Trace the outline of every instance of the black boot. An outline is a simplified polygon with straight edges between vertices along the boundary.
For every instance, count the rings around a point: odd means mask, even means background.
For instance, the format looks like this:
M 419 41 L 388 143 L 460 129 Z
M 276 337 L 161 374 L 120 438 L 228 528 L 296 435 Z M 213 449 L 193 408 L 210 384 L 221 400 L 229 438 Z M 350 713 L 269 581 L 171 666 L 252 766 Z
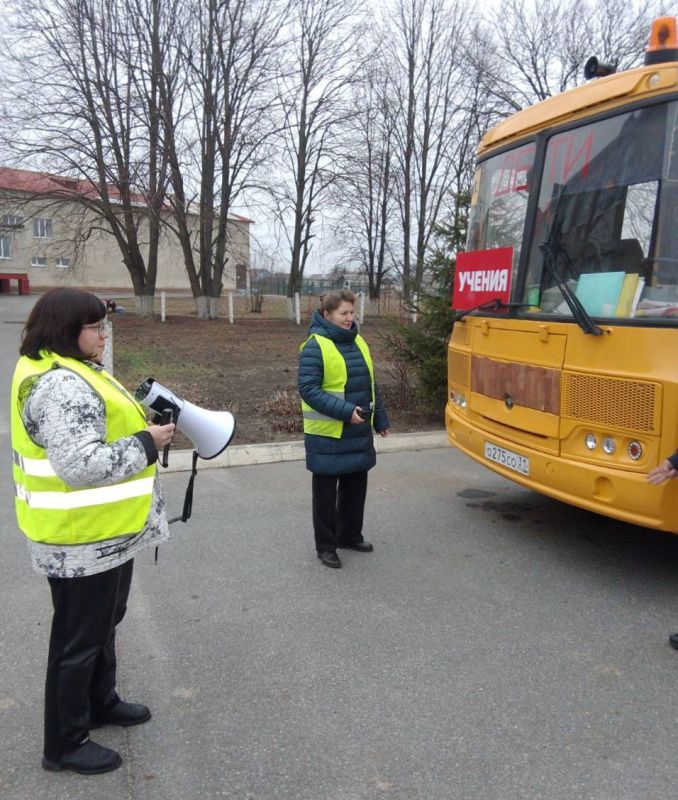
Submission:
M 82 743 L 75 748 L 62 754 L 58 760 L 54 761 L 43 756 L 42 765 L 45 770 L 56 772 L 66 769 L 71 770 L 80 774 L 89 775 L 100 774 L 113 771 L 122 765 L 122 757 L 115 751 L 90 741 L 89 736 L 86 741 Z
M 90 725 L 90 729 L 100 728 L 104 725 L 116 725 L 126 727 L 144 723 L 151 718 L 151 712 L 147 706 L 141 704 L 129 703 L 118 698 L 115 703 L 102 709 L 92 709 Z
M 374 548 L 372 544 L 365 541 L 358 541 L 358 542 L 343 544 L 339 544 L 339 547 L 352 550 L 363 553 L 368 553 L 373 552 Z
M 325 566 L 332 568 L 341 568 L 342 564 L 336 552 L 326 551 L 324 552 L 318 552 L 317 555 L 318 557 Z

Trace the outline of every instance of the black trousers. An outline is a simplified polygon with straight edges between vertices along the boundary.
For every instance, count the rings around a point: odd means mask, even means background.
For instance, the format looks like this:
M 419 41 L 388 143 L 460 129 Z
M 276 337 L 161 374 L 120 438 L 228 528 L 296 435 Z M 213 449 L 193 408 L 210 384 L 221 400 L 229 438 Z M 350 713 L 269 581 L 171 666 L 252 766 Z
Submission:
M 116 688 L 115 628 L 125 615 L 133 570 L 133 559 L 122 565 L 95 575 L 70 578 L 48 578 L 54 610 L 51 629 L 45 691 L 44 756 L 51 760 L 58 760 L 62 753 L 77 746 L 88 735 L 91 709 L 100 710 L 117 701 Z
M 368 473 L 365 471 L 337 476 L 328 476 L 314 473 L 312 477 L 312 500 L 313 522 L 316 548 L 318 552 L 334 552 L 338 546 L 355 543 L 363 541 L 362 532 Z

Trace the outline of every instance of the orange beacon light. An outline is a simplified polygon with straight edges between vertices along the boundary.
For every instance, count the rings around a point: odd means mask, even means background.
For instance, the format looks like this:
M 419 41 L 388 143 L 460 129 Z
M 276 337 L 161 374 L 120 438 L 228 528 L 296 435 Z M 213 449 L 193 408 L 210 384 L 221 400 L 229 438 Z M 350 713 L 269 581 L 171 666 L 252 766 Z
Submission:
M 645 57 L 645 64 L 648 65 L 672 61 L 678 61 L 678 27 L 676 17 L 667 16 L 658 18 L 652 22 L 649 42 Z

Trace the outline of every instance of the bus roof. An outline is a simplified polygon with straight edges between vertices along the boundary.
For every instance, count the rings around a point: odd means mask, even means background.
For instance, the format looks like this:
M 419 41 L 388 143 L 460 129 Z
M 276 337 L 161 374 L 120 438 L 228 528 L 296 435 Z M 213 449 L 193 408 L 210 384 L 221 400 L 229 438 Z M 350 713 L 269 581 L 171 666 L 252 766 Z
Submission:
M 585 117 L 609 108 L 614 108 L 642 98 L 674 91 L 678 85 L 678 61 L 641 67 L 600 78 L 552 97 L 518 112 L 489 130 L 481 140 L 477 155 L 482 156 L 487 150 L 554 125 L 560 122 Z

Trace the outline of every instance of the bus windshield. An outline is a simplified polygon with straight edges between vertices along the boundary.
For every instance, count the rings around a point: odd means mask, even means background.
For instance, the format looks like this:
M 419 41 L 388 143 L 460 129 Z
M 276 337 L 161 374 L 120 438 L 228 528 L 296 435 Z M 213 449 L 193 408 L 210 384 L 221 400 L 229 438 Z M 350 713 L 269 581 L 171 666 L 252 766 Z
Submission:
M 525 276 L 517 274 L 536 147 L 531 143 L 483 162 L 476 177 L 475 203 L 470 221 L 469 250 L 511 245 L 515 248 L 511 301 L 522 304 L 526 314 L 572 317 L 572 304 L 564 296 L 569 288 L 591 318 L 622 318 L 673 324 L 678 320 L 678 104 L 674 102 L 644 107 L 552 135 L 547 142 L 543 166 L 539 169 L 538 202 L 530 241 Z M 513 169 L 513 178 L 505 177 Z
M 481 164 L 476 171 L 469 224 L 468 250 L 493 249 L 503 247 L 513 247 L 513 272 L 518 267 L 525 225 L 535 153 L 534 142 L 489 159 Z

